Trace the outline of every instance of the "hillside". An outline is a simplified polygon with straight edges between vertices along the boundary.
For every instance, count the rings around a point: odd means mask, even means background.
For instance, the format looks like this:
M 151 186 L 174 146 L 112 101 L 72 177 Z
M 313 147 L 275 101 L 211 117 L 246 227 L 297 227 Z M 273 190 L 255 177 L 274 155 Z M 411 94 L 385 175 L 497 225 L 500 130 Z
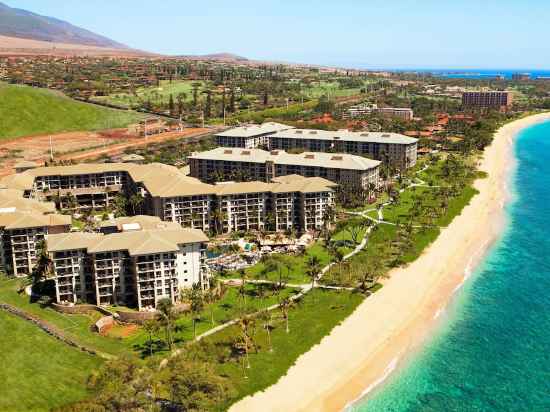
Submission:
M 10 7 L 0 2 L 0 35 L 43 41 L 76 44 L 99 47 L 119 49 L 124 49 L 128 47 L 124 45 L 90 31 L 73 25 L 67 22 L 51 17 L 43 16 L 24 10 Z
M 113 110 L 89 104 L 77 102 L 55 92 L 23 86 L 8 85 L 0 83 L 0 131 L 0 139 L 33 135 L 71 131 L 94 130 L 123 127 L 135 121 L 140 115 L 135 113 Z

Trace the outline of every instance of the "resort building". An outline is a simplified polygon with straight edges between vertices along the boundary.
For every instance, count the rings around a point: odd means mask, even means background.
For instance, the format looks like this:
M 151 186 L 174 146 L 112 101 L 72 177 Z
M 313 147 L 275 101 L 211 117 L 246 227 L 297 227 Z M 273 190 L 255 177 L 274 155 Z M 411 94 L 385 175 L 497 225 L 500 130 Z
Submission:
M 394 118 L 398 118 L 405 121 L 409 121 L 413 119 L 414 115 L 412 109 L 408 108 L 401 108 L 386 107 L 382 108 L 378 108 L 374 109 L 374 112 L 386 117 Z
M 272 179 L 272 183 L 265 183 L 256 181 L 239 183 L 229 182 L 222 182 L 217 185 L 217 207 L 215 213 L 214 225 L 220 224 L 219 230 L 224 232 L 258 230 L 285 231 L 305 232 L 322 229 L 328 218 L 328 211 L 334 207 L 334 183 L 322 178 L 305 178 L 296 174 Z
M 354 105 L 348 108 L 346 112 L 345 111 L 342 118 L 354 118 L 363 117 L 372 114 L 379 114 L 385 117 L 399 118 L 403 120 L 408 121 L 412 120 L 414 115 L 413 110 L 409 108 L 400 108 L 386 107 L 380 108 L 375 104 L 361 103 L 363 104 Z
M 251 125 L 233 128 L 215 135 L 217 145 L 225 147 L 237 147 L 248 148 L 267 147 L 268 143 L 269 143 L 268 136 L 276 132 L 291 129 L 294 127 L 272 122 L 268 122 L 260 125 Z
M 333 131 L 298 129 L 292 129 L 276 133 L 270 136 L 270 150 L 278 149 L 287 151 L 299 149 L 314 152 L 348 153 L 361 155 L 373 159 L 382 161 L 399 169 L 405 169 L 415 165 L 417 158 L 417 139 L 394 133 L 370 132 L 352 132 L 345 130 Z
M 157 217 L 168 222 L 175 222 L 184 227 L 200 229 L 206 232 L 228 232 L 234 230 L 250 230 L 257 229 L 276 230 L 279 226 L 268 219 L 275 211 L 273 204 L 274 193 L 293 193 L 294 198 L 303 200 L 307 197 L 317 197 L 333 201 L 333 190 L 336 185 L 332 182 L 321 178 L 294 176 L 283 182 L 256 182 L 257 193 L 261 193 L 265 206 L 259 213 L 251 207 L 245 209 L 246 222 L 239 218 L 239 224 L 234 220 L 221 219 L 222 214 L 233 211 L 225 206 L 233 207 L 233 200 L 237 204 L 254 196 L 245 186 L 233 185 L 233 193 L 228 193 L 229 186 L 206 184 L 195 178 L 187 176 L 175 167 L 161 164 L 152 164 L 142 165 L 126 163 L 110 163 L 106 164 L 86 164 L 37 168 L 13 175 L 0 180 L 0 184 L 15 191 L 22 199 L 39 204 L 44 204 L 37 200 L 54 201 L 58 208 L 65 210 L 87 209 L 100 210 L 108 207 L 119 194 L 131 199 L 135 194 L 141 198 L 139 213 Z M 312 230 L 317 227 L 301 217 L 306 216 L 307 202 L 298 200 L 294 205 L 296 218 L 291 226 L 293 230 L 300 231 Z M 48 203 L 49 210 L 54 208 L 53 203 Z
M 129 217 L 103 223 L 102 228 L 103 233 L 85 233 L 81 232 L 47 235 L 46 240 L 48 252 L 52 261 L 55 276 L 56 298 L 59 303 L 83 301 L 101 305 L 123 304 L 140 310 L 154 308 L 159 300 L 168 298 L 174 303 L 179 300 L 181 289 L 191 287 L 195 284 L 206 285 L 208 273 L 204 262 L 207 238 L 202 231 L 195 229 L 185 229 L 173 222 L 162 222 L 159 218 L 148 216 Z
M 529 73 L 513 73 L 512 76 L 512 80 L 517 81 L 529 81 L 531 78 L 531 74 Z
M 375 132 L 351 132 L 346 130 L 334 131 L 299 129 L 275 123 L 266 123 L 259 126 L 240 127 L 228 130 L 217 136 L 218 145 L 224 147 L 238 147 L 247 149 L 265 147 L 269 150 L 286 150 L 295 149 L 314 152 L 326 152 L 355 154 L 386 162 L 399 169 L 405 169 L 415 165 L 417 157 L 417 139 L 395 133 Z M 413 115 L 410 109 L 393 109 L 399 112 L 399 116 L 406 118 Z
M 467 108 L 492 108 L 502 110 L 509 108 L 512 104 L 512 94 L 507 91 L 469 91 L 462 94 L 462 105 Z
M 220 148 L 193 154 L 189 157 L 191 176 L 208 182 L 232 180 L 241 181 L 257 180 L 266 182 L 270 182 L 275 177 L 290 175 L 299 175 L 307 177 L 321 177 L 343 186 L 352 187 L 365 190 L 379 187 L 379 170 L 380 162 L 356 155 L 318 152 L 307 152 L 299 154 L 291 154 L 281 150 L 264 151 L 260 149 Z

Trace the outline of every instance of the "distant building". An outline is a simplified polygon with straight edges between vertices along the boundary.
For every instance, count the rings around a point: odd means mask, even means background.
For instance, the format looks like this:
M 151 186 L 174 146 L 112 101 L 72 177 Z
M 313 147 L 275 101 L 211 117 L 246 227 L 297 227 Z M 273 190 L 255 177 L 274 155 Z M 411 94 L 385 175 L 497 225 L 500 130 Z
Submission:
M 512 94 L 507 91 L 470 91 L 462 93 L 462 105 L 467 108 L 493 108 L 502 110 L 509 108 L 512 104 Z
M 258 180 L 268 182 L 276 177 L 296 174 L 307 177 L 321 177 L 329 180 L 341 186 L 349 186 L 367 190 L 371 186 L 379 187 L 379 169 L 380 161 L 373 160 L 360 156 L 339 153 L 307 152 L 299 154 L 291 154 L 281 150 L 274 150 L 270 152 L 258 149 L 225 148 L 221 147 L 209 151 L 193 154 L 189 157 L 190 175 L 206 182 L 215 178 L 222 180 Z
M 531 74 L 529 73 L 513 73 L 512 76 L 512 80 L 517 81 L 527 81 L 531 79 Z
M 291 129 L 294 127 L 272 122 L 268 122 L 260 125 L 250 125 L 233 128 L 215 135 L 217 146 L 230 147 L 255 148 L 261 146 L 267 146 L 269 142 L 268 136 L 276 132 Z
M 395 133 L 373 132 L 352 132 L 345 130 L 331 131 L 300 129 L 291 129 L 276 133 L 270 136 L 270 150 L 278 149 L 283 150 L 301 149 L 313 152 L 322 152 L 345 153 L 360 155 L 376 160 L 380 160 L 400 169 L 405 169 L 415 165 L 417 158 L 417 139 Z
M 386 117 L 398 118 L 403 120 L 408 121 L 412 120 L 414 115 L 412 109 L 408 108 L 399 108 L 386 107 L 382 108 L 377 108 L 373 111 L 382 115 Z
M 346 130 L 332 131 L 297 129 L 282 125 L 276 124 L 279 131 L 265 128 L 259 133 L 256 126 L 249 136 L 245 136 L 242 128 L 230 129 L 217 137 L 218 145 L 227 147 L 256 148 L 260 146 L 265 146 L 270 150 L 284 150 L 288 152 L 293 149 L 315 152 L 326 152 L 355 154 L 365 156 L 372 159 L 386 162 L 397 168 L 404 169 L 414 166 L 416 162 L 417 139 L 395 133 L 375 132 L 351 132 Z

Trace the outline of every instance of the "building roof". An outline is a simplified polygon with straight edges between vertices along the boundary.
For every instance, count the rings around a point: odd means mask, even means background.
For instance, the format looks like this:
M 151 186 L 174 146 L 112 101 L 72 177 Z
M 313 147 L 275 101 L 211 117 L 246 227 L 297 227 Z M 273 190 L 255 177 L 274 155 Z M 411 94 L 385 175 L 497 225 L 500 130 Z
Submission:
M 290 192 L 313 193 L 332 191 L 335 187 L 339 186 L 336 183 L 320 177 L 305 177 L 293 174 L 285 176 L 277 177 L 272 179 L 274 185 L 273 193 L 286 193 Z
M 0 213 L 0 226 L 8 230 L 22 229 L 42 227 L 61 226 L 71 226 L 71 217 L 66 215 L 54 214 L 49 214 L 45 215 L 31 212 L 13 212 L 11 213 Z
M 23 196 L 23 191 L 16 189 L 0 189 L 0 213 L 5 213 L 10 211 L 15 212 L 20 212 L 24 211 L 28 212 L 47 213 L 56 213 L 56 208 L 54 202 L 44 202 L 33 199 L 25 198 Z
M 274 122 L 267 122 L 260 125 L 249 125 L 233 128 L 217 134 L 215 136 L 232 137 L 250 137 L 259 136 L 293 128 L 294 127 Z
M 139 230 L 168 229 L 168 228 L 177 230 L 181 226 L 176 222 L 170 222 L 162 221 L 158 216 L 140 215 L 135 216 L 120 217 L 109 220 L 103 221 L 99 224 L 101 228 L 105 228 L 114 227 L 120 232 Z
M 194 154 L 189 158 L 193 159 L 225 161 L 257 163 L 273 162 L 276 164 L 286 165 L 307 166 L 338 169 L 353 170 L 367 170 L 378 167 L 381 162 L 356 155 L 343 153 L 307 152 L 299 154 L 292 154 L 288 153 L 283 150 L 274 150 L 270 152 L 259 149 L 231 148 L 219 147 L 209 151 Z
M 338 141 L 347 141 L 371 143 L 396 144 L 412 144 L 417 142 L 417 140 L 397 133 L 381 132 L 352 132 L 347 130 L 331 131 L 302 129 L 294 129 L 290 130 L 285 130 L 273 134 L 272 137 L 276 137 L 292 139 L 310 139 Z
M 104 234 L 78 232 L 52 235 L 48 235 L 46 239 L 48 247 L 48 251 L 52 252 L 81 249 L 86 249 L 90 253 L 99 253 L 113 251 L 127 251 L 132 256 L 159 253 L 175 252 L 179 249 L 179 245 L 186 244 L 207 242 L 208 238 L 200 229 L 189 229 L 180 227 L 177 229 L 160 229 L 124 232 L 102 235 Z
M 179 197 L 205 195 L 219 195 L 240 193 L 269 192 L 275 187 L 271 184 L 261 182 L 249 183 L 238 183 L 227 186 L 206 184 L 193 177 L 187 176 L 175 167 L 158 163 L 142 165 L 127 163 L 109 163 L 105 164 L 82 164 L 66 166 L 44 167 L 29 170 L 19 174 L 9 176 L 0 181 L 0 209 L 2 204 L 2 192 L 17 194 L 18 199 L 22 202 L 44 205 L 45 212 L 51 212 L 55 211 L 54 203 L 39 202 L 35 200 L 26 199 L 22 198 L 23 190 L 32 190 L 35 177 L 40 176 L 65 176 L 96 173 L 122 171 L 128 172 L 133 181 L 144 186 L 153 197 Z M 367 159 L 359 156 L 343 155 L 344 159 L 357 158 L 351 163 L 356 169 L 358 164 L 369 165 L 376 165 L 380 162 Z M 325 156 L 327 160 L 332 156 L 338 156 L 333 154 L 315 153 L 315 156 Z M 302 164 L 311 164 L 312 159 L 302 160 Z M 285 155 L 280 153 L 276 157 L 282 160 Z M 268 152 L 262 151 L 268 156 L 273 156 Z M 287 154 L 286 156 L 302 156 Z M 22 189 L 22 181 L 26 187 Z M 347 160 L 337 162 L 346 163 Z
M 68 233 L 56 234 L 46 236 L 47 248 L 49 252 L 54 252 L 72 250 L 87 249 L 101 240 L 104 235 L 99 233 L 73 232 Z

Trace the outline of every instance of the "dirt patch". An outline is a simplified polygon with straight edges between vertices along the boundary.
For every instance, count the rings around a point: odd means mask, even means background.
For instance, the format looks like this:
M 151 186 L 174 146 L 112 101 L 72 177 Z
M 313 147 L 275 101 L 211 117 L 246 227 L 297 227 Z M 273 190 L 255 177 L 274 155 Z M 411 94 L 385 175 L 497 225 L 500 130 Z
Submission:
M 0 176 L 5 176 L 14 173 L 14 165 L 23 160 L 29 160 L 42 164 L 50 158 L 50 148 L 53 149 L 54 160 L 69 160 L 80 161 L 119 154 L 132 147 L 146 146 L 151 143 L 156 143 L 184 138 L 194 141 L 212 132 L 212 129 L 190 128 L 179 132 L 170 132 L 144 138 L 127 134 L 127 129 L 117 129 L 94 132 L 73 132 L 49 135 L 33 136 L 10 139 L 0 142 Z
M 116 324 L 110 326 L 110 327 L 106 328 L 102 331 L 101 335 L 108 337 L 117 338 L 126 338 L 131 336 L 135 334 L 139 329 L 138 325 L 132 324 L 126 324 L 114 323 Z

